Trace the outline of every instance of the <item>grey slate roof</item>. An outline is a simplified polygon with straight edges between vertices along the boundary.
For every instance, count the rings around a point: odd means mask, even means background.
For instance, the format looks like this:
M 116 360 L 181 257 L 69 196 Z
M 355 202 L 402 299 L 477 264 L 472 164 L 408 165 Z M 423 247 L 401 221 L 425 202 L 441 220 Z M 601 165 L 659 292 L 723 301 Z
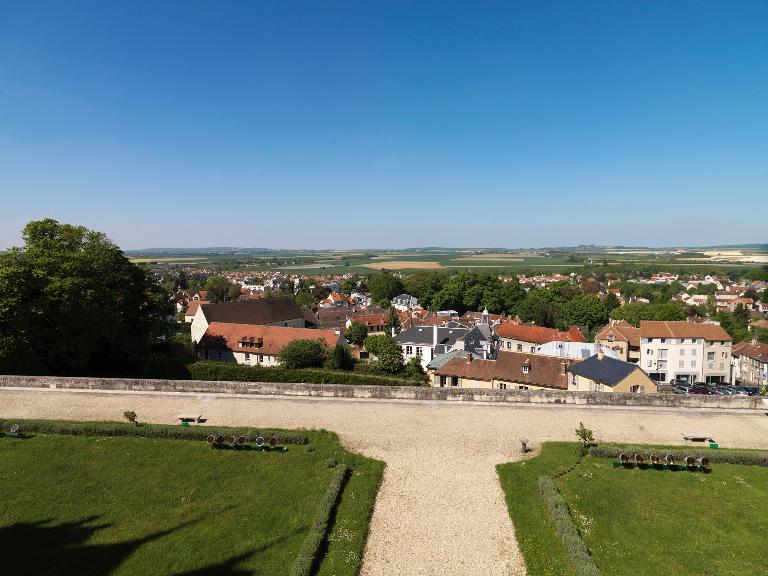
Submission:
M 401 332 L 395 336 L 395 340 L 402 344 L 426 345 L 431 346 L 433 342 L 433 326 L 417 326 Z M 437 344 L 448 348 L 452 347 L 456 340 L 464 336 L 469 330 L 465 328 L 437 327 Z
M 597 355 L 593 355 L 585 360 L 577 363 L 568 368 L 569 372 L 592 380 L 596 382 L 610 386 L 614 386 L 618 384 L 634 371 L 641 369 L 638 365 L 605 356 L 601 359 Z
M 298 319 L 305 320 L 304 315 L 292 297 L 280 297 L 254 300 L 226 302 L 218 304 L 204 304 L 200 306 L 209 324 L 215 322 L 261 325 L 272 324 Z

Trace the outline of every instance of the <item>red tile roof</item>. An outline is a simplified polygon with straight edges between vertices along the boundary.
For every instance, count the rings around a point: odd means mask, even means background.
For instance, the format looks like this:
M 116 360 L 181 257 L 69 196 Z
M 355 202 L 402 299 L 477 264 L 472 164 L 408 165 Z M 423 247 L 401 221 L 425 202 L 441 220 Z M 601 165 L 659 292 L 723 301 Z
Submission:
M 586 340 L 577 327 L 572 327 L 566 332 L 561 332 L 556 329 L 526 324 L 518 324 L 514 322 L 505 322 L 495 327 L 495 332 L 500 336 L 504 338 L 539 344 L 543 344 L 553 341 L 585 342 Z
M 633 326 L 624 320 L 617 321 L 613 320 L 607 325 L 595 336 L 595 340 L 608 340 L 611 335 L 615 341 L 627 342 L 633 346 L 639 346 L 640 342 L 640 329 Z
M 194 316 L 198 309 L 201 304 L 208 304 L 210 301 L 198 300 L 191 300 L 185 312 L 185 316 Z
M 249 352 L 268 355 L 276 355 L 290 342 L 297 339 L 321 339 L 329 346 L 333 347 L 338 343 L 345 340 L 333 330 L 319 330 L 303 328 L 213 322 L 208 327 L 199 344 L 203 348 L 222 349 L 226 348 L 236 352 Z M 262 340 L 262 347 L 240 347 L 240 342 L 256 342 L 258 338 Z
M 667 337 L 674 338 L 701 338 L 712 341 L 732 341 L 731 337 L 720 325 L 711 323 L 697 323 L 685 321 L 641 321 L 640 326 L 640 337 L 645 338 Z
M 474 360 L 469 363 L 468 358 L 455 358 L 438 368 L 434 373 L 438 376 L 457 377 L 474 380 L 486 381 L 499 380 L 505 382 L 563 390 L 567 389 L 567 376 L 566 371 L 570 363 L 559 357 L 513 352 L 500 352 L 496 360 Z

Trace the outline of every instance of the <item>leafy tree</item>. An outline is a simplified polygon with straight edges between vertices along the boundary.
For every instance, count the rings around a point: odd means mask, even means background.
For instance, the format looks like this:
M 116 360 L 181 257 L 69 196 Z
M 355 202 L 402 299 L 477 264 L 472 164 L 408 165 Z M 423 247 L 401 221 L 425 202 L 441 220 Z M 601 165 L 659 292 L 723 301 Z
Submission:
M 563 305 L 563 327 L 566 328 L 575 325 L 581 326 L 586 325 L 593 329 L 606 324 L 608 319 L 608 314 L 605 307 L 598 297 L 594 294 L 579 294 Z
M 738 328 L 745 329 L 749 326 L 750 320 L 751 319 L 749 311 L 742 303 L 738 303 L 735 307 L 733 314 L 735 326 Z
M 619 299 L 615 294 L 611 292 L 612 293 L 608 293 L 603 303 L 604 306 L 609 314 L 613 310 L 621 305 Z
M 403 373 L 407 378 L 416 379 L 424 379 L 426 375 L 419 357 L 411 357 L 404 367 Z
M 768 303 L 768 288 L 766 288 L 760 293 L 759 298 L 760 302 L 767 303 Z
M 330 351 L 326 343 L 319 339 L 296 339 L 287 344 L 278 355 L 278 359 L 283 366 L 287 368 L 316 368 L 323 367 Z
M 357 290 L 357 282 L 352 279 L 346 279 L 341 282 L 340 288 L 343 294 L 350 294 Z
M 518 308 L 518 312 L 522 320 L 526 322 L 533 322 L 539 325 L 549 327 L 555 327 L 559 325 L 562 315 L 561 305 L 557 297 L 553 292 L 543 289 L 533 289 L 529 291 L 525 300 L 521 302 Z
M 187 275 L 183 269 L 178 272 L 176 283 L 176 287 L 180 290 L 186 290 L 188 287 L 188 282 Z
M 626 304 L 613 310 L 610 315 L 611 318 L 619 320 L 625 320 L 636 327 L 640 325 L 640 320 L 664 320 L 668 321 L 681 320 L 685 320 L 685 307 L 681 304 L 677 302 L 668 302 L 666 303 L 654 304 L 636 303 Z
M 580 452 L 585 455 L 590 444 L 594 443 L 594 435 L 592 430 L 585 427 L 583 422 L 579 422 L 579 427 L 575 431 L 575 432 L 580 441 L 581 440 L 582 444 L 580 448 Z
M 368 282 L 368 287 L 372 300 L 379 302 L 385 300 L 389 303 L 393 298 L 403 292 L 403 285 L 400 279 L 388 272 L 377 272 L 370 276 Z
M 378 355 L 377 367 L 383 372 L 391 374 L 397 374 L 402 372 L 404 367 L 404 363 L 402 351 L 399 346 L 393 347 L 388 346 L 382 350 Z
M 337 344 L 334 348 L 330 360 L 330 367 L 337 370 L 343 370 L 348 371 L 354 369 L 354 360 L 348 346 L 344 344 Z
M 347 332 L 347 339 L 351 342 L 355 344 L 362 345 L 368 335 L 368 331 L 367 326 L 359 322 L 353 321 L 350 326 Z
M 399 333 L 402 327 L 399 315 L 394 307 L 390 307 L 388 315 L 387 322 L 385 326 L 388 334 Z
M 376 356 L 378 356 L 388 349 L 400 349 L 399 344 L 388 334 L 371 334 L 366 337 L 364 341 L 364 348 L 370 353 Z
M 153 344 L 168 337 L 173 323 L 173 300 L 152 278 L 148 271 L 131 263 L 105 235 L 80 226 L 63 224 L 51 219 L 30 222 L 23 230 L 24 245 L 0 254 L 0 373 L 88 374 L 138 371 L 147 366 Z
M 750 298 L 754 301 L 758 300 L 758 295 L 757 291 L 753 288 L 748 288 L 743 295 L 744 298 Z
M 137 415 L 135 411 L 124 411 L 123 414 L 124 418 L 130 422 L 135 424 L 137 427 L 139 423 L 137 419 Z
M 210 276 L 205 283 L 205 289 L 208 293 L 208 298 L 211 302 L 218 303 L 237 300 L 240 295 L 240 286 L 231 282 L 225 278 L 220 276 Z

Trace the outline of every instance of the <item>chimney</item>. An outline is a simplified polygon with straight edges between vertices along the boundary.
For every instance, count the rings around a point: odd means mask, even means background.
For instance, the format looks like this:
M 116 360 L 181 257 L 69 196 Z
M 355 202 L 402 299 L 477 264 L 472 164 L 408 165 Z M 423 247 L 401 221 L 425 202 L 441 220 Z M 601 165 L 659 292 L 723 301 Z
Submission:
M 564 360 L 560 362 L 561 368 L 561 375 L 565 375 L 566 373 L 567 364 Z
M 468 353 L 468 358 L 467 363 L 470 364 L 471 364 L 473 359 L 473 355 L 471 351 L 469 352 Z
M 438 328 L 436 324 L 433 324 L 433 344 L 432 342 L 433 349 L 436 349 L 438 338 Z
M 604 358 L 604 352 L 602 348 L 602 346 L 598 346 L 597 349 L 597 355 L 599 360 L 602 361 Z

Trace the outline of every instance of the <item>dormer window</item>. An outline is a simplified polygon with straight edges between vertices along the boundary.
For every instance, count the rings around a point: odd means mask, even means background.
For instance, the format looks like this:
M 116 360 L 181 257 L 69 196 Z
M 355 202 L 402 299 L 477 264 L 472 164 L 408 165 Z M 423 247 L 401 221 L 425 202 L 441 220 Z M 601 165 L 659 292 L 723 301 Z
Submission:
M 530 366 L 526 365 L 524 365 L 523 368 L 523 372 L 524 374 L 528 374 L 530 370 Z
M 614 336 L 612 335 L 608 335 L 607 339 L 609 343 L 610 342 L 614 342 Z

